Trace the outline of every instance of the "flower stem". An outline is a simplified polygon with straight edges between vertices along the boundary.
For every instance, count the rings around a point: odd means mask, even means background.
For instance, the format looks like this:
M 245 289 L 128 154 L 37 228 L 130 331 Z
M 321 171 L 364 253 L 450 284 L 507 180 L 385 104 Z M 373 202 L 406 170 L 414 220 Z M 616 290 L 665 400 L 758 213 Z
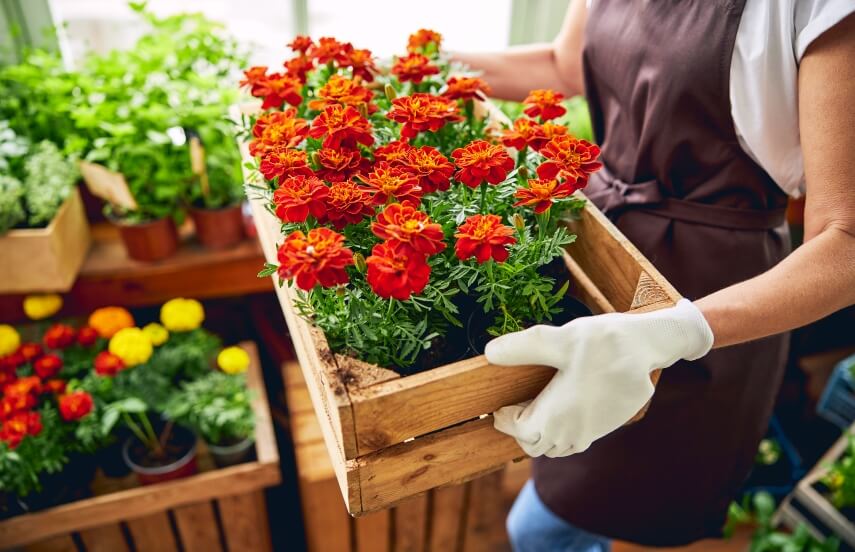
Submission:
M 152 426 L 150 421 L 145 413 L 140 413 L 139 416 L 142 422 L 142 424 L 149 438 L 149 444 L 150 448 L 153 448 L 153 452 L 158 456 L 164 456 L 164 450 L 157 435 Z
M 517 158 L 517 167 L 522 167 L 526 165 L 527 146 L 521 149 L 518 153 Z
M 545 236 L 546 232 L 546 228 L 549 222 L 550 214 L 551 209 L 548 209 L 541 214 L 537 214 L 536 217 L 538 224 L 538 239 L 543 240 Z
M 131 417 L 127 412 L 122 412 L 122 416 L 125 422 L 128 427 L 140 441 L 140 442 L 149 447 L 148 439 L 146 435 L 140 427 Z
M 481 214 L 486 214 L 487 192 L 487 187 L 488 185 L 486 181 L 482 181 L 480 185 L 480 210 Z

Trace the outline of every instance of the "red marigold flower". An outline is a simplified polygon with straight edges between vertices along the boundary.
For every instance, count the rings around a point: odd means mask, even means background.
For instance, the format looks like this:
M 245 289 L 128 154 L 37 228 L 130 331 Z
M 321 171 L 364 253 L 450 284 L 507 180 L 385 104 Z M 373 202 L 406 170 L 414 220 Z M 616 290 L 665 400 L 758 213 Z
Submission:
M 528 188 L 520 188 L 515 192 L 514 196 L 520 200 L 513 205 L 516 206 L 534 206 L 534 212 L 538 214 L 542 213 L 550 208 L 555 200 L 565 198 L 571 196 L 576 189 L 575 185 L 575 181 L 565 181 L 561 184 L 555 179 L 528 179 Z
M 94 406 L 94 402 L 91 395 L 84 391 L 76 391 L 62 395 L 59 399 L 59 411 L 64 421 L 76 421 L 81 419 L 88 415 L 92 410 Z
M 416 149 L 406 141 L 396 140 L 377 148 L 374 152 L 375 161 L 385 161 L 391 164 L 396 164 L 404 159 L 411 150 Z
M 255 96 L 263 98 L 262 109 L 279 108 L 286 102 L 293 106 L 299 106 L 303 99 L 301 93 L 303 84 L 297 76 L 293 75 L 278 73 L 271 73 L 267 78 L 257 89 Z
M 47 379 L 51 378 L 59 373 L 63 366 L 63 361 L 57 354 L 46 354 L 35 361 L 33 365 L 34 372 L 42 379 Z
M 344 106 L 336 104 L 326 107 L 313 122 L 309 134 L 313 138 L 325 137 L 322 144 L 326 148 L 339 148 L 343 147 L 356 149 L 358 144 L 369 146 L 373 143 L 372 128 L 368 120 L 361 115 L 357 109 L 351 106 Z
M 280 277 L 287 280 L 294 279 L 299 288 L 308 291 L 318 284 L 324 287 L 331 287 L 348 282 L 348 277 L 345 268 L 354 262 L 352 251 L 344 246 L 344 236 L 330 229 L 321 227 L 310 230 L 307 235 L 300 231 L 296 231 L 290 234 L 279 248 L 278 253 L 279 266 L 278 273 Z
M 304 54 L 315 44 L 309 36 L 301 35 L 297 35 L 291 42 L 286 45 L 293 51 L 301 53 Z
M 58 323 L 50 327 L 43 336 L 43 342 L 46 347 L 53 349 L 63 349 L 74 343 L 75 337 L 75 330 L 70 326 Z
M 370 195 L 367 190 L 350 180 L 338 182 L 333 182 L 330 186 L 326 202 L 326 219 L 339 231 L 349 224 L 356 224 L 360 222 L 366 217 L 372 216 L 374 212 Z
M 377 111 L 378 107 L 371 103 L 373 96 L 372 92 L 367 88 L 357 84 L 355 80 L 339 75 L 333 75 L 317 92 L 318 98 L 309 102 L 308 105 L 311 109 L 322 110 L 328 106 L 338 104 L 347 106 L 348 105 L 358 108 L 360 104 L 365 104 L 369 114 Z
M 507 147 L 511 147 L 517 150 L 521 150 L 528 146 L 537 151 L 538 151 L 547 143 L 548 139 L 544 132 L 543 127 L 533 120 L 525 118 L 519 118 L 513 122 L 513 128 L 507 129 L 503 131 L 501 139 L 503 145 Z
M 548 89 L 540 89 L 538 90 L 532 90 L 523 102 L 528 107 L 523 111 L 528 116 L 534 118 L 539 116 L 542 122 L 557 118 L 564 114 L 567 110 L 561 105 L 561 101 L 565 98 L 562 94 Z
M 249 146 L 250 155 L 258 156 L 276 147 L 296 147 L 305 139 L 309 131 L 309 122 L 296 116 L 296 109 L 290 108 L 285 110 L 261 114 L 256 121 L 253 130 L 254 139 Z
M 94 370 L 97 375 L 111 377 L 115 375 L 126 368 L 124 362 L 119 356 L 109 352 L 110 351 L 102 351 L 94 358 Z
M 259 169 L 263 176 L 268 180 L 272 180 L 277 177 L 286 177 L 302 175 L 309 176 L 313 174 L 311 169 L 308 164 L 307 155 L 305 151 L 281 145 L 278 145 L 265 152 L 262 157 Z
M 325 213 L 325 206 L 324 201 L 328 194 L 328 189 L 321 180 L 314 176 L 305 176 L 300 175 L 286 178 L 281 180 L 278 188 L 274 191 L 273 200 L 276 215 L 284 222 L 299 223 L 305 221 L 310 214 L 318 220 L 322 220 Z
M 45 382 L 43 386 L 43 392 L 58 395 L 65 393 L 66 388 L 67 384 L 64 380 L 58 379 L 52 379 Z
M 10 369 L 6 367 L 0 366 L 0 389 L 13 382 L 17 379 L 15 368 Z M 2 419 L 2 412 L 0 412 L 0 419 Z
M 367 49 L 354 49 L 350 43 L 343 48 L 342 57 L 339 61 L 340 66 L 351 68 L 352 72 L 354 78 L 360 78 L 367 82 L 372 82 L 374 79 L 374 75 L 377 71 L 371 51 Z
M 77 343 L 84 347 L 88 347 L 92 346 L 96 343 L 99 337 L 98 332 L 93 328 L 89 326 L 85 326 L 78 331 L 77 338 Z
M 8 384 L 3 388 L 4 400 L 11 409 L 13 411 L 25 410 L 34 407 L 36 403 L 36 397 L 41 391 L 41 380 L 36 376 L 26 376 L 18 379 Z
M 355 149 L 344 149 L 322 148 L 317 151 L 317 161 L 320 165 L 320 168 L 316 170 L 317 177 L 329 182 L 341 182 L 349 179 L 367 168 L 368 160 L 362 157 L 360 151 Z
M 392 246 L 400 249 L 406 253 L 428 255 L 434 255 L 444 250 L 447 244 L 443 243 L 444 235 L 441 225 L 432 222 L 427 214 L 416 209 L 411 205 L 396 204 L 389 204 L 382 212 L 377 215 L 377 220 L 370 225 L 372 232 Z
M 322 65 L 330 62 L 342 60 L 346 45 L 331 37 L 324 37 L 319 39 L 317 44 L 311 47 L 307 54 L 316 59 Z
M 557 136 L 566 135 L 569 131 L 567 127 L 547 121 L 541 125 L 542 129 L 547 141 Z
M 410 148 L 398 162 L 403 169 L 418 178 L 418 183 L 423 193 L 431 193 L 438 190 L 445 191 L 450 188 L 450 179 L 454 171 L 454 165 L 437 149 L 430 146 L 423 146 L 419 148 Z
M 447 86 L 442 95 L 450 99 L 462 99 L 466 100 L 475 98 L 484 99 L 490 93 L 490 89 L 486 82 L 479 78 L 475 77 L 451 77 L 447 82 Z
M 373 247 L 371 256 L 366 259 L 367 269 L 366 278 L 373 291 L 381 297 L 402 300 L 408 300 L 412 294 L 418 294 L 422 292 L 429 281 L 431 269 L 427 263 L 424 255 L 410 253 L 387 243 L 380 243 Z
M 418 179 L 398 166 L 393 166 L 386 162 L 380 162 L 375 164 L 372 170 L 360 178 L 368 187 L 367 191 L 372 195 L 372 200 L 375 205 L 382 205 L 394 200 L 403 203 L 419 204 L 422 191 L 418 184 Z
M 587 184 L 589 175 L 602 167 L 602 163 L 596 161 L 600 154 L 599 147 L 584 140 L 577 139 L 568 135 L 562 135 L 552 139 L 541 149 L 540 153 L 549 160 L 537 167 L 537 174 L 542 179 L 552 179 L 556 177 L 576 182 L 575 189 L 583 189 Z
M 423 93 L 418 93 L 397 98 L 392 101 L 392 106 L 387 113 L 388 118 L 404 125 L 401 131 L 401 137 L 408 140 L 415 137 L 419 132 L 428 131 L 435 132 L 442 128 L 446 123 L 461 121 L 457 102 L 444 97 Z
M 33 342 L 26 342 L 21 345 L 18 352 L 23 356 L 24 362 L 31 362 L 43 354 L 43 350 L 41 345 L 37 343 Z
M 9 371 L 14 372 L 18 367 L 27 362 L 21 351 L 22 346 L 16 351 L 4 356 L 0 357 L 0 371 Z
M 239 82 L 240 87 L 249 87 L 251 95 L 255 97 L 260 97 L 263 95 L 260 91 L 266 82 L 267 80 L 267 72 L 268 68 L 265 66 L 255 66 L 244 71 L 244 79 Z
M 455 252 L 458 258 L 462 260 L 474 257 L 478 263 L 482 264 L 492 257 L 497 262 L 504 262 L 509 256 L 508 246 L 517 242 L 513 236 L 514 228 L 502 224 L 500 216 L 492 214 L 484 215 L 477 214 L 468 217 L 460 227 L 455 235 L 457 239 L 455 246 Z
M 42 430 L 42 426 L 39 412 L 19 412 L 6 419 L 0 429 L 0 441 L 6 442 L 10 449 L 15 449 L 27 435 L 34 436 L 38 435 Z
M 438 51 L 442 42 L 442 36 L 440 33 L 426 29 L 420 29 L 408 37 L 408 43 L 407 50 L 410 52 L 417 52 L 424 51 L 428 45 L 433 44 L 435 51 Z
M 494 185 L 503 181 L 516 164 L 501 145 L 495 145 L 483 140 L 475 140 L 464 147 L 456 149 L 452 153 L 455 163 L 459 168 L 455 178 L 471 188 L 476 188 L 484 181 Z
M 314 69 L 314 62 L 312 58 L 303 55 L 299 55 L 289 60 L 286 60 L 283 64 L 287 74 L 296 78 L 302 83 L 306 82 L 308 72 Z
M 411 53 L 403 57 L 397 58 L 391 69 L 391 73 L 397 76 L 401 82 L 405 82 L 410 81 L 417 84 L 421 82 L 426 76 L 439 74 L 439 68 L 431 62 L 429 58 L 417 53 Z

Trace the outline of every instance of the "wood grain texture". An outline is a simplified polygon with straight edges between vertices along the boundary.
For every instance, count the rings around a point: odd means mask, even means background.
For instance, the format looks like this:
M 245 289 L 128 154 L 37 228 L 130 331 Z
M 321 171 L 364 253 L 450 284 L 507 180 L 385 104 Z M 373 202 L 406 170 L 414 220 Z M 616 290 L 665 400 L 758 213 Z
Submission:
M 300 496 L 303 512 L 308 552 L 345 552 L 351 550 L 351 520 L 343 503 L 340 491 L 336 479 L 331 477 L 324 480 L 311 482 L 300 477 Z
M 428 517 L 429 507 L 427 494 L 422 494 L 399 503 L 393 511 L 394 521 L 394 534 L 393 549 L 397 552 L 425 552 L 425 546 L 427 541 Z
M 185 552 L 216 552 L 223 549 L 217 529 L 217 521 L 213 507 L 210 502 L 200 502 L 198 503 L 179 507 L 174 510 L 174 515 L 180 541 Z
M 86 530 L 80 532 L 80 536 L 86 548 L 86 552 L 121 552 L 129 550 L 125 537 L 119 524 L 108 524 Z
M 272 549 L 265 498 L 262 490 L 254 492 L 223 497 L 217 500 L 226 543 L 229 551 L 249 551 L 266 552 Z
M 391 520 L 394 510 L 382 510 L 355 519 L 356 543 L 356 547 L 354 552 L 393 552 L 390 536 L 391 526 Z
M 178 548 L 168 516 L 166 511 L 128 520 L 127 526 L 135 547 L 136 552 L 177 552 Z
M 27 552 L 78 552 L 78 546 L 70 535 L 62 535 L 60 536 L 54 537 L 31 544 L 28 545 L 23 549 Z M 1 542 L 0 546 L 5 546 Z
M 469 482 L 471 493 L 469 501 L 466 522 L 466 527 L 463 548 L 464 552 L 485 552 L 491 549 L 494 542 L 501 539 L 501 533 L 504 529 L 504 523 L 496 523 L 503 518 L 502 491 L 502 472 L 495 472 Z
M 432 496 L 431 506 L 432 510 L 428 538 L 427 549 L 432 552 L 460 551 L 463 543 L 467 509 L 470 503 L 469 489 L 470 483 L 457 485 L 434 489 L 430 492 Z

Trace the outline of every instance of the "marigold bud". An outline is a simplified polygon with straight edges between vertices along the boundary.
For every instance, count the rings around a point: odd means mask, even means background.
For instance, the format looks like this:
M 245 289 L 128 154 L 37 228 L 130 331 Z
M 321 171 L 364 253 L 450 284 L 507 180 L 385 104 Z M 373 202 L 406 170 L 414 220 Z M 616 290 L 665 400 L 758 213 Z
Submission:
M 366 261 L 364 256 L 359 253 L 354 253 L 354 261 L 356 269 L 361 273 L 364 273 L 367 267 Z
M 363 118 L 367 119 L 369 115 L 368 110 L 367 104 L 364 102 L 360 102 L 358 105 L 358 110 L 360 114 Z
M 335 292 L 338 297 L 344 297 L 346 293 L 346 289 L 342 286 L 338 286 Z
M 313 167 L 320 167 L 319 155 L 317 151 L 315 151 L 310 154 L 310 160 Z
M 522 166 L 518 169 L 518 175 L 521 179 L 526 180 L 527 180 L 529 176 L 529 172 L 527 168 L 528 167 Z
M 525 222 L 523 217 L 518 213 L 514 213 L 511 219 L 513 226 L 518 230 L 516 231 L 522 232 L 525 228 Z
M 387 83 L 384 89 L 386 97 L 390 102 L 397 98 L 397 93 L 394 88 L 391 84 Z

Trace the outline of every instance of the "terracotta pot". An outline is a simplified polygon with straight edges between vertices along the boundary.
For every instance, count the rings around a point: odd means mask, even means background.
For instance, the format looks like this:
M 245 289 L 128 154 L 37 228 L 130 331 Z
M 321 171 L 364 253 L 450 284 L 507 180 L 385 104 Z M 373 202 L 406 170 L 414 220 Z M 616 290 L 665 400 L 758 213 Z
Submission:
M 118 221 L 112 221 L 118 228 L 128 255 L 131 259 L 146 262 L 151 262 L 161 260 L 170 256 L 177 250 L 179 243 L 178 231 L 171 216 L 161 219 L 135 224 Z
M 190 213 L 194 223 L 198 240 L 206 247 L 212 249 L 223 249 L 235 246 L 244 239 L 244 229 L 241 203 L 231 206 L 215 209 L 191 207 Z
M 209 443 L 207 444 L 215 463 L 219 467 L 227 467 L 248 461 L 253 456 L 255 440 L 252 436 L 230 445 L 217 445 Z
M 173 426 L 166 444 L 167 450 L 181 452 L 168 456 L 160 465 L 144 465 L 143 459 L 146 449 L 135 435 L 126 440 L 122 450 L 123 459 L 128 466 L 136 475 L 141 485 L 148 485 L 187 477 L 197 473 L 197 455 L 196 436 L 191 432 L 179 426 Z

